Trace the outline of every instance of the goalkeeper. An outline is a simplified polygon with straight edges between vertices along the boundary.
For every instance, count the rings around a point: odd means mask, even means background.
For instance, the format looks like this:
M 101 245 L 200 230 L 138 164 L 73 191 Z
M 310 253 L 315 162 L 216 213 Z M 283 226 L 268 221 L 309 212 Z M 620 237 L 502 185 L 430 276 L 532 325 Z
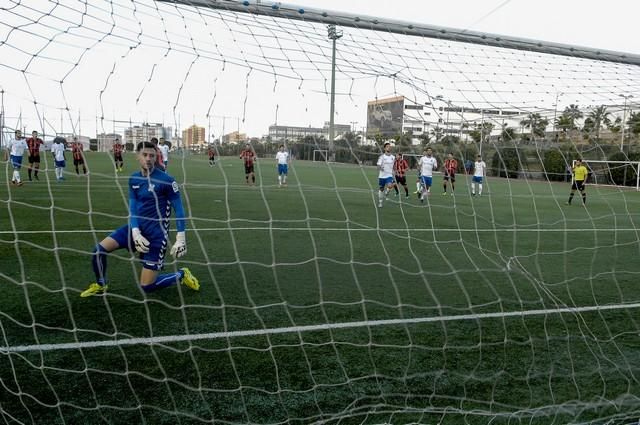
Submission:
M 143 267 L 140 277 L 140 281 L 143 291 L 150 292 L 181 283 L 194 290 L 199 290 L 199 282 L 186 267 L 176 272 L 160 274 L 168 242 L 169 220 L 171 209 L 175 210 L 177 231 L 176 241 L 169 253 L 176 258 L 182 257 L 186 252 L 185 227 L 184 212 L 178 186 L 173 177 L 155 167 L 157 154 L 155 146 L 150 142 L 140 142 L 136 147 L 137 157 L 141 170 L 131 175 L 128 182 L 129 192 L 129 223 L 117 229 L 98 244 L 94 249 L 92 257 L 92 265 L 97 280 L 81 293 L 81 298 L 103 293 L 107 290 L 107 254 L 122 247 L 139 253 Z

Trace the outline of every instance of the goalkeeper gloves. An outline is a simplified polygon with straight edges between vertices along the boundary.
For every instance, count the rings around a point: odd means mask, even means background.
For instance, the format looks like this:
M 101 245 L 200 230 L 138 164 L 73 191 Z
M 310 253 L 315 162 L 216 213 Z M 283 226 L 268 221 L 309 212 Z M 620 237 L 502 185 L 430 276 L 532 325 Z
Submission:
M 187 251 L 186 243 L 186 239 L 185 232 L 178 232 L 176 235 L 176 240 L 174 244 L 171 249 L 170 254 L 175 258 L 179 258 L 185 255 Z
M 148 240 L 141 234 L 140 229 L 136 227 L 131 229 L 133 239 L 135 246 L 136 251 L 143 253 L 148 253 L 150 244 Z

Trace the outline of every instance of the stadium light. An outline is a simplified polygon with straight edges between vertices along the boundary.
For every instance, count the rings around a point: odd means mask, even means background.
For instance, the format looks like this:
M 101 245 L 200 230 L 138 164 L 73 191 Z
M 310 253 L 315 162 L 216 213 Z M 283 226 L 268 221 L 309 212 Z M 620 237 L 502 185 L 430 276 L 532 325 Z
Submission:
M 328 37 L 332 42 L 332 56 L 331 79 L 331 90 L 330 109 L 329 132 L 329 147 L 330 153 L 333 153 L 334 149 L 335 128 L 334 127 L 335 98 L 335 73 L 336 51 L 336 40 L 343 36 L 342 30 L 338 30 L 334 24 L 327 25 Z
M 557 140 L 558 138 L 556 132 L 557 110 L 559 97 L 565 94 L 562 92 L 556 92 L 556 94 L 554 106 L 554 113 L 553 126 L 553 130 L 554 140 L 558 141 Z
M 631 94 L 627 95 L 620 94 L 619 96 L 624 98 L 623 115 L 623 119 L 621 125 L 622 125 L 621 136 L 620 146 L 620 150 L 623 151 L 624 143 L 625 126 L 626 118 L 626 112 L 627 100 L 633 97 Z

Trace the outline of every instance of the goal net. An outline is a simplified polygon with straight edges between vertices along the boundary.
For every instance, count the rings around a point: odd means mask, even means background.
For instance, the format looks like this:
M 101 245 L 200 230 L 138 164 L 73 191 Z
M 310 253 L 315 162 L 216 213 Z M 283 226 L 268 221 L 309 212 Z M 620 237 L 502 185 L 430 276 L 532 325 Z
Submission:
M 637 191 L 640 190 L 640 162 L 622 161 L 586 160 L 582 161 L 589 171 L 589 183 L 597 185 L 613 186 L 621 188 L 633 188 Z M 575 166 L 575 160 L 572 165 Z
M 627 184 L 636 187 L 639 156 L 637 134 L 640 69 L 636 56 L 496 36 L 264 2 L 247 1 L 59 0 L 13 0 L 0 8 L 2 148 L 6 149 L 20 129 L 28 138 L 35 129 L 45 144 L 38 164 L 25 151 L 20 170 L 3 157 L 0 193 L 0 415 L 4 423 L 53 424 L 106 423 L 332 424 L 379 423 L 505 424 L 633 423 L 640 417 L 638 335 L 640 244 L 638 192 L 620 189 Z M 169 145 L 167 168 L 185 209 L 187 254 L 175 260 L 170 254 L 178 223 L 172 212 L 162 275 L 175 273 L 168 287 L 149 294 L 141 287 L 150 272 L 135 253 L 122 248 L 103 255 L 97 245 L 130 219 L 131 176 L 142 168 L 133 148 L 155 137 Z M 491 190 L 472 198 L 470 176 L 456 179 L 454 196 L 441 196 L 442 176 L 436 172 L 428 199 L 381 192 L 376 161 L 388 140 L 394 140 L 392 152 L 418 156 L 428 145 L 441 165 L 450 152 L 462 168 L 481 152 Z M 571 189 L 566 170 L 578 156 L 585 159 L 599 185 L 587 185 L 587 203 L 566 205 Z M 55 137 L 82 142 L 86 175 L 67 146 L 64 168 L 49 150 Z M 107 291 L 81 298 L 102 268 L 106 258 Z M 199 292 L 179 283 L 185 266 L 200 280 Z M 278 168 L 277 147 L 284 142 L 295 161 Z M 145 181 L 148 201 L 169 177 L 162 173 L 161 182 Z M 206 145 L 216 143 L 216 167 L 209 167 Z M 331 124 L 332 68 L 335 41 L 334 120 Z M 117 138 L 125 145 L 120 166 L 112 147 Z M 248 148 L 260 159 L 245 162 Z M 415 183 L 412 170 L 407 174 L 410 191 Z
M 328 161 L 328 150 L 314 150 L 313 153 L 313 162 L 324 161 L 324 162 Z

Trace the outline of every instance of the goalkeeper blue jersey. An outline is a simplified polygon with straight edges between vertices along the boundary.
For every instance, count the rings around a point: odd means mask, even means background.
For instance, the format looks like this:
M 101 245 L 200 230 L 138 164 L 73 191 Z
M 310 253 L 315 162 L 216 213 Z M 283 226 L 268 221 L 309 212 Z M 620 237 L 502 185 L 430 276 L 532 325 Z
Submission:
M 150 175 L 145 176 L 139 171 L 131 175 L 129 179 L 129 196 L 131 221 L 132 227 L 139 227 L 143 235 L 149 239 L 166 238 L 168 231 L 172 206 L 172 202 L 180 201 L 179 186 L 172 176 L 155 168 Z

